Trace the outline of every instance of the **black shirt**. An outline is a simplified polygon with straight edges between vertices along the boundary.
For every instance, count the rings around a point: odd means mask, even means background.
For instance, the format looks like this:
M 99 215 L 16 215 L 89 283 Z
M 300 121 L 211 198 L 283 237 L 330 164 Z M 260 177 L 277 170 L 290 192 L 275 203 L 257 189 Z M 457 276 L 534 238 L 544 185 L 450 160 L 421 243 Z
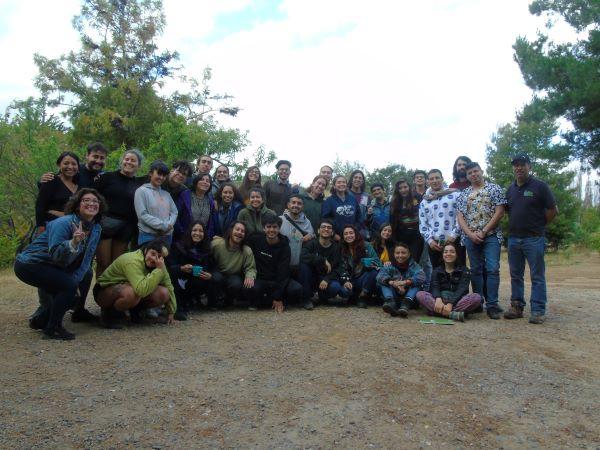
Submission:
M 247 238 L 246 243 L 253 251 L 257 273 L 257 279 L 277 283 L 273 288 L 272 295 L 274 299 L 281 299 L 283 295 L 283 291 L 289 282 L 290 276 L 290 262 L 291 252 L 288 237 L 278 234 L 279 240 L 276 244 L 269 244 L 264 233 L 253 233 Z
M 137 223 L 137 217 L 134 205 L 134 198 L 135 192 L 141 184 L 141 179 L 124 175 L 120 171 L 104 172 L 99 176 L 94 183 L 94 187 L 105 199 L 108 204 L 108 211 L 107 216 L 122 220 L 126 220 L 132 223 Z
M 80 164 L 79 168 L 78 177 L 78 184 L 79 188 L 89 188 L 93 187 L 94 179 L 103 172 L 89 170 L 85 164 Z
M 50 210 L 63 211 L 67 202 L 73 194 L 66 186 L 58 175 L 57 175 L 50 181 L 39 184 L 39 191 L 35 206 L 36 222 L 36 227 L 44 226 L 46 222 L 56 219 L 58 217 L 47 212 Z
M 543 236 L 546 223 L 546 211 L 555 208 L 556 202 L 552 193 L 547 184 L 531 176 L 522 186 L 518 186 L 515 180 L 505 193 L 508 201 L 507 207 L 509 215 L 509 235 L 515 237 L 526 237 Z

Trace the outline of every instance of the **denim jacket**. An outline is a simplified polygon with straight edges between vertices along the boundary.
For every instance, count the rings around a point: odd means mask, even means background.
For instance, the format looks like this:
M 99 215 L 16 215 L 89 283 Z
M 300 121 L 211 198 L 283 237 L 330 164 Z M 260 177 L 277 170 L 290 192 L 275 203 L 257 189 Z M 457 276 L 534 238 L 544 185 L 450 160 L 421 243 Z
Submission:
M 80 243 L 74 250 L 71 246 L 71 241 L 73 234 L 73 226 L 77 226 L 82 220 L 76 215 L 71 214 L 56 219 L 48 223 L 45 231 L 36 238 L 24 251 L 17 255 L 16 259 L 23 264 L 48 264 L 67 269 L 83 253 L 83 259 L 80 265 L 71 274 L 74 280 L 79 283 L 90 269 L 91 265 L 101 233 L 101 227 L 98 223 L 94 224 L 87 239 L 87 245 Z
M 380 285 L 387 285 L 390 280 L 411 280 L 412 284 L 412 287 L 416 287 L 421 290 L 425 281 L 425 276 L 424 272 L 418 263 L 417 263 L 411 258 L 407 269 L 403 270 L 395 265 L 394 264 L 382 267 L 377 276 L 377 283 Z

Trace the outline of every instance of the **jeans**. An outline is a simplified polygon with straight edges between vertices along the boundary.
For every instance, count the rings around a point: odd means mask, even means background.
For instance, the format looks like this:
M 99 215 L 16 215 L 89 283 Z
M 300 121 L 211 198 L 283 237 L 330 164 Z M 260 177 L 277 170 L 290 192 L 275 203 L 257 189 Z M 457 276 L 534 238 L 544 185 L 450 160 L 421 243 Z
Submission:
M 360 294 L 363 289 L 367 294 L 371 294 L 375 291 L 377 271 L 376 270 L 364 271 L 359 277 L 352 278 L 351 282 L 353 286 L 353 292 L 356 294 Z
M 416 299 L 416 295 L 419 290 L 417 287 L 410 287 L 402 297 L 397 290 L 392 288 L 388 286 L 379 285 L 383 297 L 385 302 L 399 300 L 404 299 L 409 301 L 411 307 L 417 306 Z
M 427 250 L 429 247 L 427 243 L 423 240 L 422 241 L 423 247 L 423 251 L 421 252 L 421 256 L 418 263 L 422 268 L 425 274 L 425 281 L 423 285 L 423 289 L 427 291 L 429 290 L 433 270 L 429 256 L 429 252 Z
M 32 286 L 38 287 L 50 295 L 49 300 L 50 302 L 49 307 L 40 312 L 38 310 L 34 315 L 42 322 L 46 322 L 46 328 L 51 329 L 62 326 L 62 322 L 65 312 L 73 306 L 77 295 L 84 299 L 87 297 L 93 275 L 90 269 L 79 284 L 75 281 L 70 273 L 58 267 L 47 264 L 41 264 L 37 263 L 29 264 L 16 261 L 14 267 L 15 274 L 22 281 Z
M 511 302 L 524 307 L 525 305 L 524 278 L 525 262 L 526 260 L 530 268 L 531 288 L 531 313 L 535 315 L 544 315 L 547 301 L 544 254 L 545 246 L 545 238 L 542 236 L 538 237 L 509 237 L 508 242 L 508 258 L 511 280 Z
M 500 242 L 495 234 L 486 237 L 482 244 L 476 244 L 468 238 L 465 241 L 465 246 L 467 250 L 471 267 L 471 279 L 473 290 L 476 294 L 484 295 L 484 288 L 483 271 L 484 267 L 487 274 L 486 285 L 487 291 L 486 304 L 488 308 L 492 306 L 497 307 L 498 302 L 500 255 Z
M 328 282 L 328 287 L 324 290 L 318 289 L 318 285 L 322 279 L 311 266 L 301 263 L 300 268 L 300 280 L 303 290 L 303 299 L 308 300 L 312 297 L 314 292 L 318 291 L 318 298 L 323 301 L 334 297 L 338 295 L 343 298 L 349 298 L 351 293 L 342 286 L 340 282 L 336 280 L 332 280 Z
M 170 248 L 172 241 L 172 234 L 168 235 L 156 235 L 148 233 L 141 231 L 139 231 L 138 238 L 138 245 L 141 245 L 140 246 L 145 243 L 149 242 L 155 239 L 160 238 L 166 245 L 166 246 Z

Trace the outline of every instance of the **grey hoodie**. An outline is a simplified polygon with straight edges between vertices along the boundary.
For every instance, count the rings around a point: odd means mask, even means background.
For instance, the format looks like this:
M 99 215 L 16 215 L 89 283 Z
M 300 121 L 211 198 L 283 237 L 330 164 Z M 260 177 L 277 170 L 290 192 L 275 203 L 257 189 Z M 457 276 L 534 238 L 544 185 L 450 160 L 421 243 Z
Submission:
M 138 227 L 140 231 L 151 234 L 158 235 L 168 235 L 172 234 L 174 224 L 178 214 L 176 206 L 170 194 L 165 190 L 159 187 L 155 187 L 150 183 L 145 183 L 135 191 L 134 202 L 135 209 L 138 219 Z
M 303 242 L 303 236 L 285 217 L 287 214 L 291 219 L 291 215 L 288 210 L 284 210 L 284 215 L 280 216 L 282 220 L 282 225 L 280 231 L 280 233 L 288 238 L 291 252 L 290 265 L 293 266 L 298 266 Z M 294 221 L 299 228 L 308 234 L 315 234 L 312 225 L 303 212 L 301 212 L 298 218 Z

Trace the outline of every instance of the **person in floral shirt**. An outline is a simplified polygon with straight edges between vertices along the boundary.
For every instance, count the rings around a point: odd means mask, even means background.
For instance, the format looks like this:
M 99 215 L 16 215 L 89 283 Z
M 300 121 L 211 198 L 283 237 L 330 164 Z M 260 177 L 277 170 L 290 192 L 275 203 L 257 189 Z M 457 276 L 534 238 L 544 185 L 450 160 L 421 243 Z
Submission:
M 502 311 L 498 303 L 499 277 L 499 263 L 502 238 L 501 230 L 497 226 L 504 213 L 507 201 L 502 188 L 496 184 L 485 181 L 483 177 L 483 172 L 478 163 L 472 162 L 466 165 L 467 178 L 470 182 L 471 186 L 462 191 L 457 200 L 457 220 L 463 232 L 462 237 L 462 243 L 466 247 L 471 267 L 471 276 L 473 291 L 483 296 L 484 292 L 484 283 L 482 273 L 484 266 L 487 274 L 486 285 L 487 290 L 486 309 L 488 316 L 492 319 L 500 319 Z

